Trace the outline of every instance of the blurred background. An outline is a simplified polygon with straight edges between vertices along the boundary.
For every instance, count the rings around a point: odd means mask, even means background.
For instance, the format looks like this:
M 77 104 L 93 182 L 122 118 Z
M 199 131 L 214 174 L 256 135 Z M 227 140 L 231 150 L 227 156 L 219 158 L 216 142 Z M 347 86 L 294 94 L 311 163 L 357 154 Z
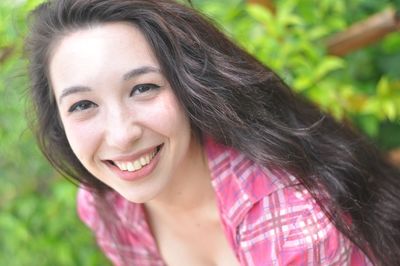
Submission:
M 395 164 L 400 165 L 400 12 L 400 0 L 253 0 L 192 0 L 192 5 L 206 14 L 225 32 L 247 50 L 273 69 L 297 92 L 306 96 L 339 119 L 347 119 L 379 146 Z M 0 222 L 0 261 L 2 265 L 110 265 L 99 251 L 90 233 L 77 218 L 75 207 L 76 187 L 58 175 L 48 164 L 38 150 L 25 118 L 25 111 L 28 104 L 27 91 L 26 61 L 23 56 L 23 42 L 27 26 L 27 14 L 42 0 L 0 0 Z

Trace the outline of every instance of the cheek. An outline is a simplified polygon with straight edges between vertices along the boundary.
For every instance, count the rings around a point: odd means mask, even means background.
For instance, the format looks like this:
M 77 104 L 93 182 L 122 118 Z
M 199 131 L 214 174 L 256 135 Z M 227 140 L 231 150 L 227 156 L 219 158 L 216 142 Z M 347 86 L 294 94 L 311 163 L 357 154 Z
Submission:
M 145 118 L 154 130 L 159 132 L 168 137 L 172 137 L 178 134 L 186 133 L 190 130 L 190 126 L 189 121 L 185 113 L 179 104 L 172 92 L 164 94 L 161 98 L 149 111 L 145 116 Z
M 90 155 L 96 148 L 99 136 L 95 133 L 99 131 L 97 131 L 93 124 L 86 123 L 65 123 L 64 126 L 67 138 L 70 145 L 73 151 L 79 160 L 83 163 Z

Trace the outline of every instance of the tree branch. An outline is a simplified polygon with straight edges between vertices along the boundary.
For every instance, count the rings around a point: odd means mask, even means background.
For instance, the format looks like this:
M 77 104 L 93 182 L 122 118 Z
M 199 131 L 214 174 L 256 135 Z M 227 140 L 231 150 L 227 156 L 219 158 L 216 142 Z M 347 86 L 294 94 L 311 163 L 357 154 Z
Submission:
M 248 3 L 258 4 L 262 6 L 263 6 L 268 9 L 274 14 L 275 14 L 276 9 L 274 4 L 273 1 L 274 0 L 248 0 Z
M 400 148 L 396 148 L 398 149 L 395 149 L 389 152 L 388 155 L 389 161 L 393 163 L 396 166 L 400 167 Z
M 385 10 L 370 17 L 365 20 L 355 24 L 345 31 L 337 34 L 327 40 L 328 52 L 333 55 L 343 56 L 351 52 L 366 46 L 379 40 L 389 33 L 400 30 L 400 14 L 391 8 Z

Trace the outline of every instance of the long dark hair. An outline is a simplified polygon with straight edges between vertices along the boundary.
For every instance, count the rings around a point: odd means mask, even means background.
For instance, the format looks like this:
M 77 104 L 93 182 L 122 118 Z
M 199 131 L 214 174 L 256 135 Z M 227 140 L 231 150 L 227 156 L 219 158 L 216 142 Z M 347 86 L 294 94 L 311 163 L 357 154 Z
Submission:
M 30 60 L 31 92 L 36 119 L 34 126 L 40 147 L 50 162 L 63 174 L 93 189 L 97 194 L 110 190 L 83 167 L 70 148 L 60 121 L 48 73 L 48 62 L 53 48 L 62 37 L 75 30 L 102 23 L 121 21 L 132 23 L 140 29 L 153 49 L 165 76 L 190 120 L 193 131 L 199 139 L 207 135 L 221 143 L 235 148 L 256 162 L 267 167 L 283 169 L 297 177 L 300 183 L 310 191 L 337 228 L 362 249 L 375 263 L 383 265 L 397 265 L 400 260 L 400 175 L 399 170 L 390 165 L 375 147 L 353 129 L 344 123 L 339 123 L 299 95 L 295 95 L 275 73 L 233 43 L 204 17 L 193 9 L 169 0 L 57 0 L 42 4 L 33 12 L 30 34 L 27 40 L 27 49 Z

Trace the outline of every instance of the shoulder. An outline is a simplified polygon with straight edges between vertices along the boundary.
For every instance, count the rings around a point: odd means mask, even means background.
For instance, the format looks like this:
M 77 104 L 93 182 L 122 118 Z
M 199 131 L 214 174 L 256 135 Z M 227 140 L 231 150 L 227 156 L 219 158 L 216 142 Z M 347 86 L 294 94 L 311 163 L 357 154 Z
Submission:
M 78 190 L 77 197 L 77 211 L 80 218 L 93 232 L 96 238 L 98 245 L 108 258 L 112 261 L 114 265 L 164 265 L 157 252 L 156 245 L 153 240 L 146 222 L 143 210 L 140 204 L 135 204 L 128 201 L 114 191 L 107 192 L 103 197 L 102 205 L 97 202 L 100 199 L 91 191 L 86 188 L 82 187 Z
M 250 265 L 259 265 L 263 262 L 270 261 L 272 265 L 368 265 L 368 261 L 361 251 L 340 232 L 331 222 L 309 192 L 300 185 L 293 185 L 280 188 L 265 196 L 253 204 L 238 229 L 238 244 L 244 256 L 258 262 Z
M 81 187 L 78 189 L 77 196 L 77 212 L 80 219 L 89 227 L 93 229 L 98 227 L 99 217 L 98 213 L 95 206 L 95 202 L 93 194 L 88 190 L 85 188 Z
M 331 222 L 309 192 L 302 186 L 296 177 L 280 169 L 263 167 L 257 164 L 236 150 L 216 143 L 208 138 L 206 145 L 213 186 L 216 192 L 219 208 L 225 223 L 229 228 L 228 232 L 233 232 L 229 239 L 234 239 L 234 244 L 243 265 L 368 265 L 367 260 L 360 250 L 347 239 Z
M 116 192 L 114 191 L 109 191 L 105 193 L 101 197 L 96 195 L 93 191 L 83 186 L 78 189 L 77 196 L 77 210 L 79 218 L 90 228 L 95 231 L 101 230 L 101 226 L 105 223 L 104 219 L 108 217 L 113 217 L 114 222 L 118 222 L 123 225 L 130 224 L 135 224 L 143 219 L 142 210 L 140 204 L 131 203 Z M 101 215 L 102 212 L 108 215 Z

